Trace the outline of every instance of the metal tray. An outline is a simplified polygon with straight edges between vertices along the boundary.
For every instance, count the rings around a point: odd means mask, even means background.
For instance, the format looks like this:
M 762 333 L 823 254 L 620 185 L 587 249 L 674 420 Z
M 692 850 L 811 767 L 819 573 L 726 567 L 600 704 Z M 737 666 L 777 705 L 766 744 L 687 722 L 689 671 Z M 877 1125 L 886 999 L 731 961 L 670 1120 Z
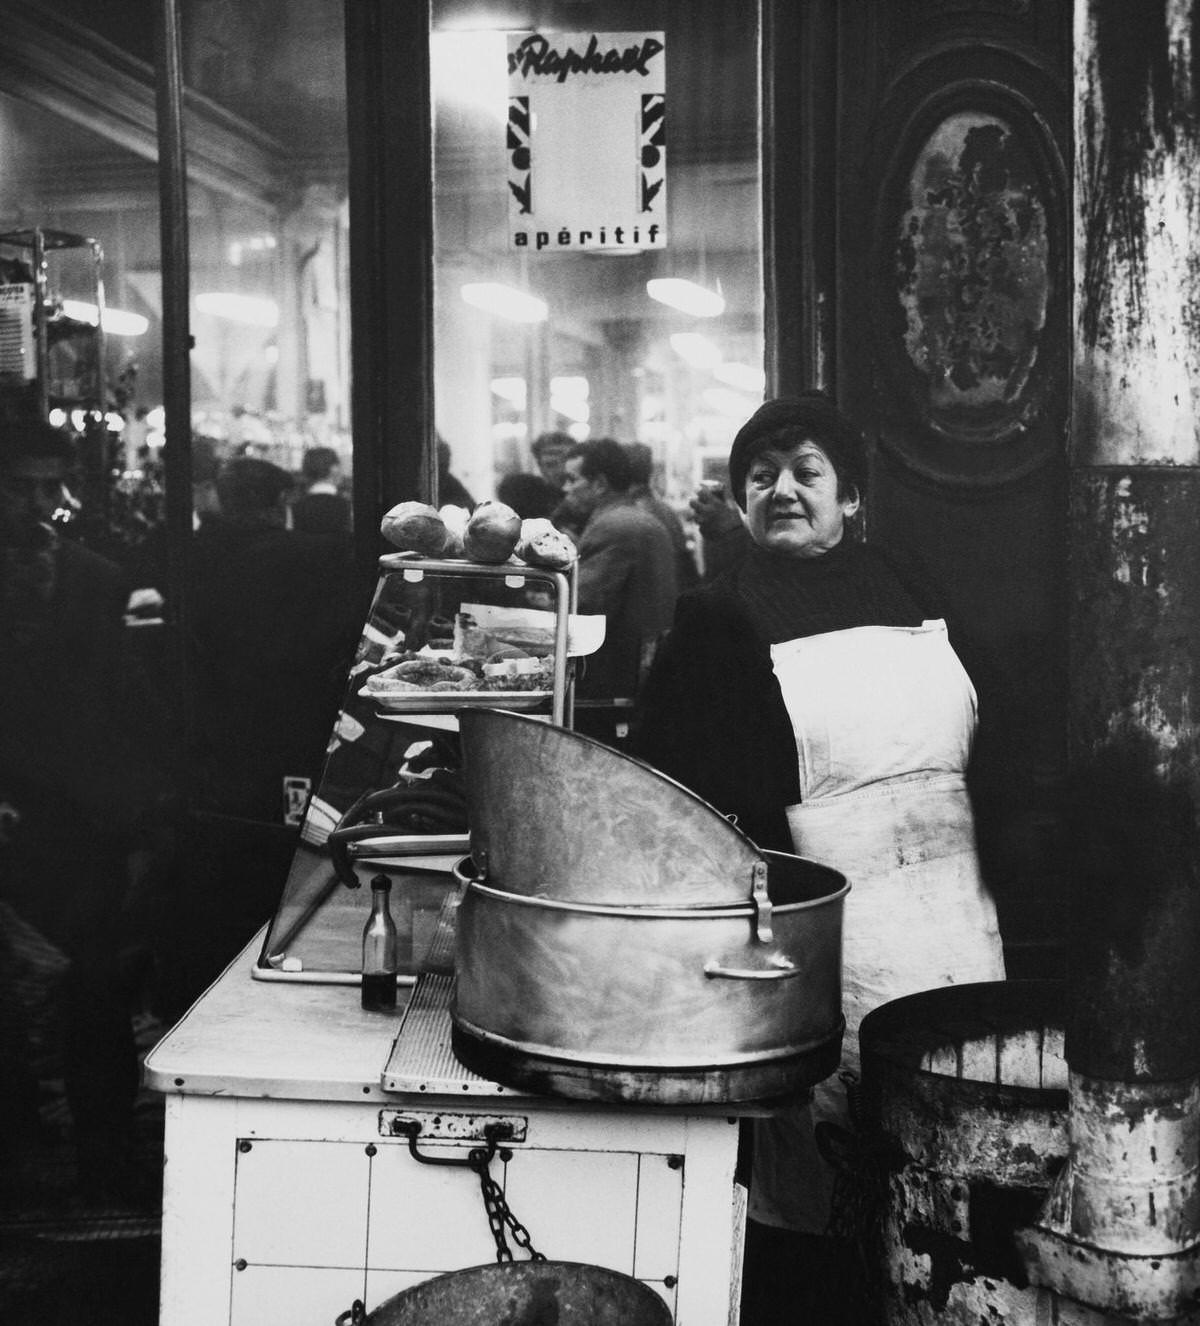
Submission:
M 460 708 L 499 708 L 511 711 L 525 711 L 539 708 L 552 698 L 553 692 L 549 690 L 525 691 L 404 692 L 396 695 L 385 695 L 369 691 L 364 687 L 357 692 L 360 697 L 371 701 L 376 705 L 380 717 L 387 718 L 400 714 L 425 713 L 433 711 L 448 711 Z

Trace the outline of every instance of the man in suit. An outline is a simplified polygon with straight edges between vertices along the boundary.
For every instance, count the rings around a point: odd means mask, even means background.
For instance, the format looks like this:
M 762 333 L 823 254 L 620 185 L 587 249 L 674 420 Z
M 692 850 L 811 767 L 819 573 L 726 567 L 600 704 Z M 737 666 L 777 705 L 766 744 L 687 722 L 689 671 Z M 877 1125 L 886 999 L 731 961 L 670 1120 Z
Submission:
M 583 523 L 579 546 L 578 593 L 580 613 L 606 615 L 605 643 L 588 660 L 577 691 L 582 698 L 635 698 L 655 644 L 670 626 L 678 590 L 675 553 L 667 532 L 655 517 L 640 509 L 630 496 L 631 468 L 627 451 L 614 439 L 602 439 L 574 445 L 566 460 L 564 490 L 566 503 Z
M 342 475 L 340 457 L 332 447 L 318 446 L 307 449 L 302 459 L 301 472 L 306 491 L 292 503 L 292 526 L 298 532 L 349 536 L 352 526 L 352 507 L 339 488 Z

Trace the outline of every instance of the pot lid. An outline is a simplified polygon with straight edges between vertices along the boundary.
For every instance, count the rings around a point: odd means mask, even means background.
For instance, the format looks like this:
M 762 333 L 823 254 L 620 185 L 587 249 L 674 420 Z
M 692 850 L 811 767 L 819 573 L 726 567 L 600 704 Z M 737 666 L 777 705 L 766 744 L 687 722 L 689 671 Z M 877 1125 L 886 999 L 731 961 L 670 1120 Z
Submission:
M 765 893 L 766 860 L 750 839 L 706 801 L 643 762 L 582 735 L 527 716 L 494 709 L 472 709 L 459 712 L 472 858 L 490 884 L 514 893 L 596 903 L 638 903 L 663 906 L 708 906 L 744 903 L 755 893 Z

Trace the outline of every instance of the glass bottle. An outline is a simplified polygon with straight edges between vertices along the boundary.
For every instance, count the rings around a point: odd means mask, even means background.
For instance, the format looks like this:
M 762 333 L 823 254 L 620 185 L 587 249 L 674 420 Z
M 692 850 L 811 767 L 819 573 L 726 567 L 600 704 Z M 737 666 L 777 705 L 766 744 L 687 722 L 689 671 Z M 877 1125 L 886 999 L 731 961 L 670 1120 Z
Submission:
M 397 1000 L 397 929 L 390 912 L 389 903 L 391 880 L 387 875 L 379 874 L 371 879 L 372 897 L 371 914 L 364 928 L 361 988 L 362 1008 L 371 1011 L 389 1011 L 395 1008 Z

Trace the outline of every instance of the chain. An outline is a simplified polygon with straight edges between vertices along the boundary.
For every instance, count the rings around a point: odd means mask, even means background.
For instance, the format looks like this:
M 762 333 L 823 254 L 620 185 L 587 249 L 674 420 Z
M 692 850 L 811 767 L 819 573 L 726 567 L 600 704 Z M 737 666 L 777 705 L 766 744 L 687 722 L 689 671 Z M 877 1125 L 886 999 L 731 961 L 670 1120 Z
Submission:
M 471 1151 L 471 1166 L 479 1176 L 484 1205 L 492 1235 L 496 1245 L 496 1259 L 498 1263 L 513 1262 L 513 1253 L 507 1242 L 506 1227 L 515 1242 L 529 1253 L 531 1261 L 546 1261 L 545 1255 L 533 1249 L 530 1232 L 516 1217 L 508 1206 L 502 1189 L 489 1173 L 489 1152 L 478 1148 Z

